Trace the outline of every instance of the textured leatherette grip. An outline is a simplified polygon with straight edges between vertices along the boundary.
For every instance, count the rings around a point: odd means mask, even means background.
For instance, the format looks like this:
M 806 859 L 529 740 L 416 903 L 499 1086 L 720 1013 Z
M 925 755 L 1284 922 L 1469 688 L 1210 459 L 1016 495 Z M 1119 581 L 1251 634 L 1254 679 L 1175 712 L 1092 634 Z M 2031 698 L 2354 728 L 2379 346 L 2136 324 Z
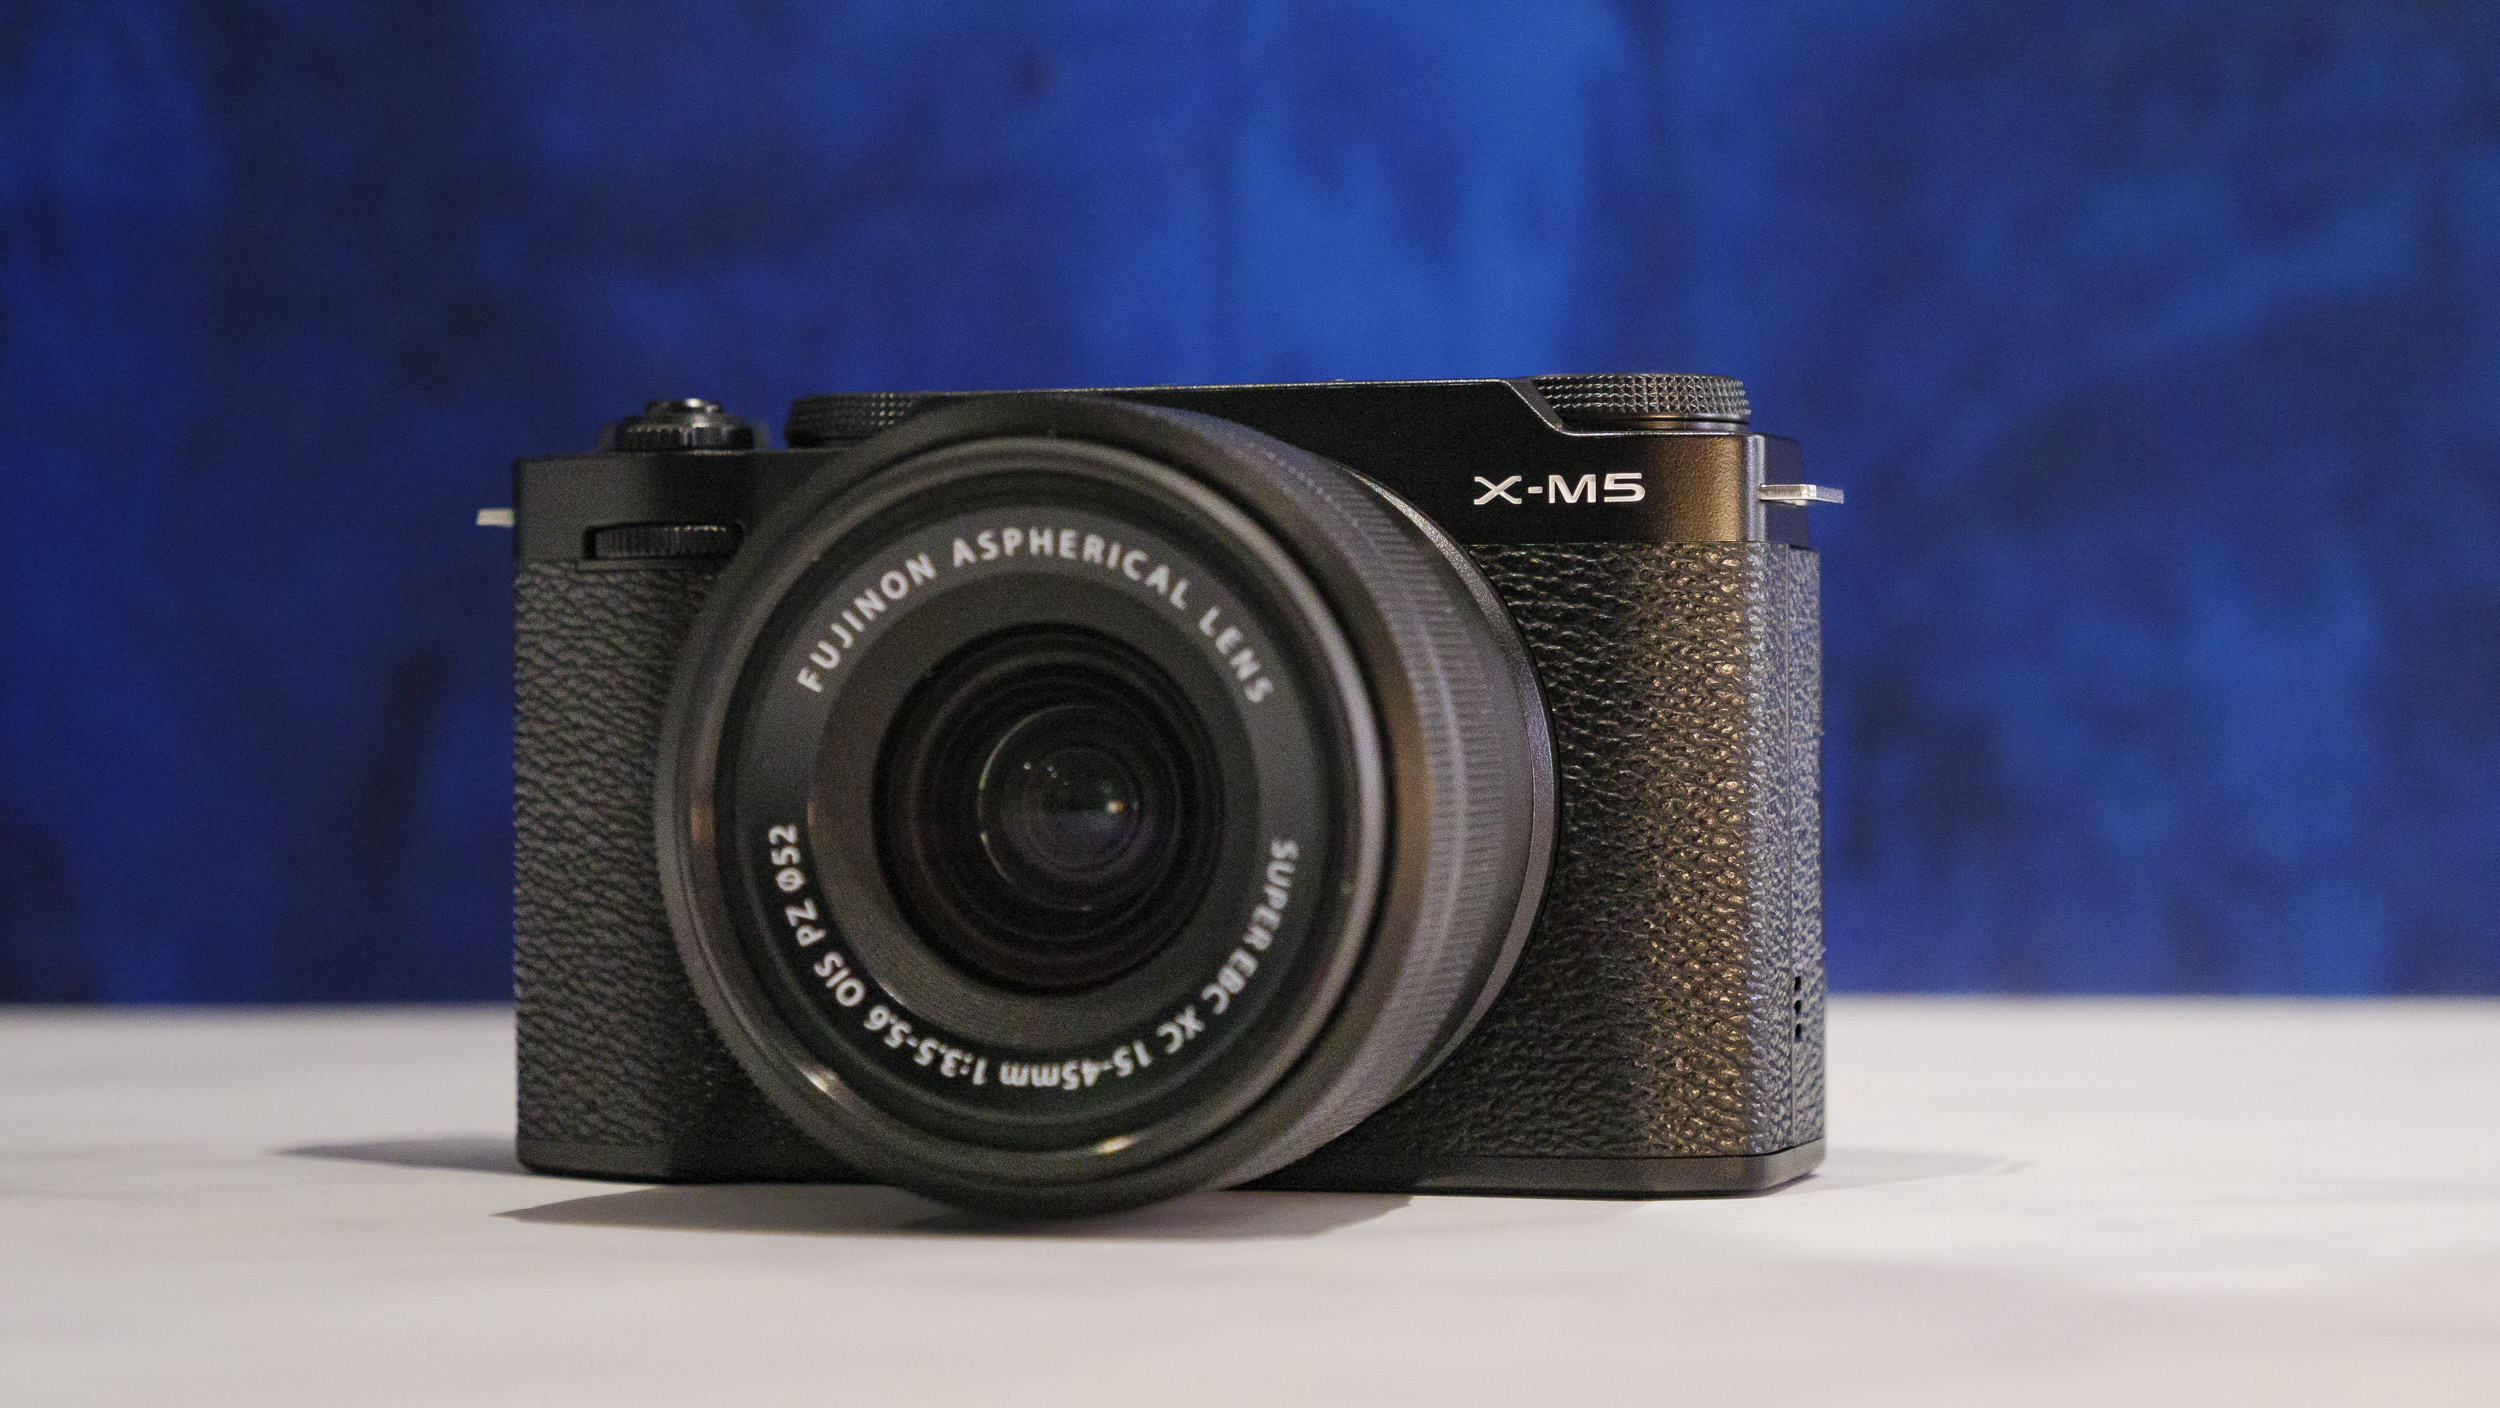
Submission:
M 1294 1186 L 1377 1186 L 1379 1171 L 1502 1157 L 1657 1159 L 1771 1154 L 1822 1137 L 1823 985 L 1819 867 L 1819 621 L 1816 556 L 1782 546 L 1736 544 L 1563 544 L 1473 549 L 1522 629 L 1545 689 L 1558 760 L 1563 825 L 1544 907 L 1507 986 L 1468 1041 L 1413 1091 L 1288 1172 Z
M 515 918 L 519 1131 L 522 1159 L 540 1169 L 645 1178 L 841 1177 L 844 1170 L 772 1112 L 713 1033 L 686 980 L 659 891 L 652 810 L 657 739 L 679 645 L 708 593 L 717 569 L 586 570 L 567 564 L 530 564 L 516 574 L 516 895 Z

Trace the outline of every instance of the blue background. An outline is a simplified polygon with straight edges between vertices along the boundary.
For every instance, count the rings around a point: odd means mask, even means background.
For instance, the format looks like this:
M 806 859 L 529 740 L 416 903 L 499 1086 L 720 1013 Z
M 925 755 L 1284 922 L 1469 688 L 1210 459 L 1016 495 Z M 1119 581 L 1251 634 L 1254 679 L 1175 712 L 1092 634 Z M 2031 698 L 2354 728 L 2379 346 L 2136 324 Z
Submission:
M 575 447 L 648 397 L 701 393 L 772 421 L 813 390 L 1484 375 L 1622 368 L 1728 371 L 1850 504 L 1821 514 L 1827 602 L 1830 955 L 1840 987 L 2066 991 L 2500 992 L 2500 9 L 2402 4 L 1713 3 L 1499 6 L 1405 0 L 1354 5 L 26 5 L 0 17 L 0 998 L 133 1001 L 489 997 L 509 991 L 509 539 L 468 525 L 520 455 Z

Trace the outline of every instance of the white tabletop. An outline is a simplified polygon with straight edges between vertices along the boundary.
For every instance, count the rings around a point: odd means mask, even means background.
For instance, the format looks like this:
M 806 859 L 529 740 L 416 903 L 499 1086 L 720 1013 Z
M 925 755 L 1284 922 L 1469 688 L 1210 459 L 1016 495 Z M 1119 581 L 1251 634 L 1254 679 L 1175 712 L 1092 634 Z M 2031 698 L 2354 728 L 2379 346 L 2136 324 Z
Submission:
M 1855 1000 L 1833 1005 L 1831 1158 L 1820 1176 L 1766 1197 L 1645 1203 L 1220 1193 L 1091 1223 L 1024 1229 L 977 1221 L 893 1190 L 820 1187 L 638 1187 L 527 1176 L 509 1157 L 510 1015 L 496 1009 L 0 1014 L 0 1403 L 320 1404 L 1231 1403 L 2500 1403 L 2500 1005 Z

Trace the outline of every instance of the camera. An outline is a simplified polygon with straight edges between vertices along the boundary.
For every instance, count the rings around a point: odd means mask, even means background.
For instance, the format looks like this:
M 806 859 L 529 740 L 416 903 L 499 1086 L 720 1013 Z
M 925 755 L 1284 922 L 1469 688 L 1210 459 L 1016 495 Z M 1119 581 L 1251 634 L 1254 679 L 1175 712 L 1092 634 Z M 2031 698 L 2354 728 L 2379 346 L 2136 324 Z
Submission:
M 1607 374 L 1453 381 L 816 396 L 795 403 L 780 448 L 709 401 L 662 401 L 605 429 L 597 450 L 516 465 L 516 974 L 520 1159 L 539 1171 L 650 1181 L 871 1180 L 1010 1215 L 1080 1215 L 1217 1187 L 1635 1196 L 1763 1190 L 1809 1172 L 1823 1155 L 1819 589 L 1806 505 L 1840 495 L 1804 482 L 1795 442 L 1753 431 L 1742 385 L 1724 376 Z

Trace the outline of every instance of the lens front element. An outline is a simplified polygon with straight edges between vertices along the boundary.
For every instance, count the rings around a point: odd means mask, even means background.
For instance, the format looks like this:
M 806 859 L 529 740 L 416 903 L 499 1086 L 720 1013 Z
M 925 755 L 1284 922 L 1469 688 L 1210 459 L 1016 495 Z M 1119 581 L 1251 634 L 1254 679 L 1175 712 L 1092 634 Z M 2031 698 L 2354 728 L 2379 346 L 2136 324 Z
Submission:
M 1136 967 L 1172 936 L 1203 900 L 1224 838 L 1223 797 L 1212 746 L 1179 688 L 1149 658 L 1100 632 L 1067 626 L 999 632 L 976 641 L 940 665 L 902 706 L 877 769 L 878 837 L 885 874 L 913 927 L 948 959 L 973 974 L 1021 992 L 1066 991 L 1096 986 Z
M 1062 705 L 1028 717 L 1002 739 L 981 772 L 978 810 L 982 848 L 999 875 L 1025 892 L 1058 901 L 1061 913 L 1085 914 L 1117 903 L 1139 875 L 1152 879 L 1156 868 L 1138 863 L 1148 850 L 1153 828 L 1169 833 L 1174 825 L 1169 794 L 1153 798 L 1163 806 L 1150 808 L 1135 762 L 1091 741 L 1116 732 L 1123 721 L 1115 713 Z

